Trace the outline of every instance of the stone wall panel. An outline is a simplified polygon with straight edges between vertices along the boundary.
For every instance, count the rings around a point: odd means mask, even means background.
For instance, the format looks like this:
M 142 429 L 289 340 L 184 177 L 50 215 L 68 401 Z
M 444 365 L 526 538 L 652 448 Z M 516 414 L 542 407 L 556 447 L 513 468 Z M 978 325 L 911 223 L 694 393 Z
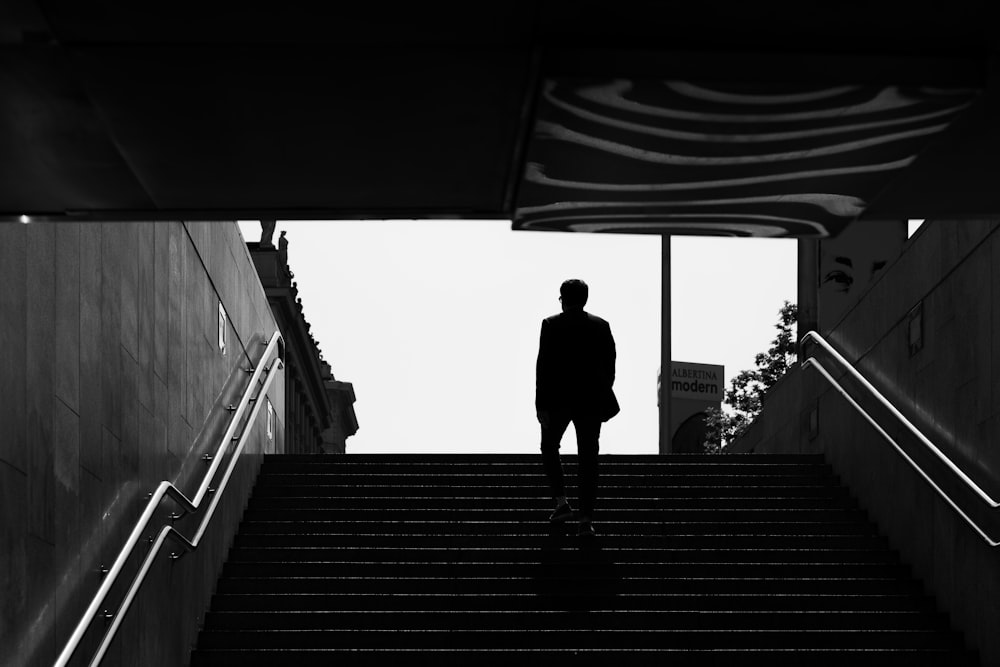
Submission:
M 27 235 L 23 225 L 0 225 L 0 267 L 3 271 L 3 278 L 0 282 L 0 310 L 3 314 L 3 324 L 0 328 L 0 348 L 7 352 L 0 355 L 0 375 L 4 380 L 0 385 L 0 419 L 4 425 L 4 437 L 0 438 L 0 460 L 24 473 L 27 469 L 27 450 L 25 446 L 27 435 L 26 367 L 23 362 L 26 346 L 27 302 L 28 297 L 27 286 L 26 249 Z
M 83 389 L 80 396 L 81 440 L 81 465 L 95 475 L 99 475 L 103 466 L 101 456 L 103 405 L 101 355 L 102 310 L 101 297 L 102 225 L 95 223 L 81 227 L 80 246 L 81 277 L 80 294 L 80 376 Z
M 27 508 L 30 534 L 51 545 L 54 540 L 54 520 L 53 417 L 55 406 L 55 310 L 56 298 L 55 277 L 55 229 L 50 226 L 28 236 L 26 266 L 31 276 L 27 283 L 26 342 L 24 360 L 28 370 L 25 391 L 27 403 L 27 437 L 24 444 L 27 448 L 29 501 Z
M 0 637 L 12 637 L 17 632 L 24 632 L 23 617 L 28 611 L 27 570 L 27 556 L 25 544 L 28 537 L 26 513 L 16 510 L 27 505 L 27 477 L 24 471 L 14 467 L 4 461 L 0 461 L 0 508 L 3 519 L 0 523 L 0 540 L 3 547 L 0 551 L 0 601 Z M 21 642 L 0 641 L 0 664 L 13 665 L 22 662 L 28 643 L 26 638 Z
M 138 230 L 139 224 L 123 224 L 118 226 L 121 231 L 122 254 L 120 280 L 120 296 L 121 332 L 119 338 L 121 344 L 135 360 L 139 357 L 138 348 L 138 341 L 139 249 Z
M 173 227 L 169 225 L 157 224 L 154 228 L 154 264 L 153 280 L 154 288 L 153 337 L 153 348 L 154 374 L 164 382 L 168 379 L 168 347 L 170 339 L 169 321 L 170 303 L 170 280 L 171 242 Z
M 0 664 L 50 665 L 100 583 L 100 569 L 111 565 L 155 486 L 164 478 L 176 482 L 187 495 L 193 495 L 206 467 L 200 455 L 215 448 L 229 418 L 223 404 L 236 401 L 249 376 L 241 372 L 276 328 L 261 287 L 239 284 L 255 274 L 235 223 L 71 223 L 52 225 L 0 225 L 0 345 L 13 352 L 0 358 L 0 406 L 7 436 L 0 440 L 0 544 Z M 103 665 L 183 665 L 260 462 L 260 453 L 273 447 L 256 427 L 251 445 L 199 551 L 174 563 L 160 556 Z M 216 312 L 221 299 L 232 319 L 227 355 L 217 348 Z M 166 500 L 157 512 L 152 534 L 177 506 Z M 80 653 L 92 652 L 98 639 L 97 625 L 85 638 Z M 136 571 L 146 543 L 141 543 L 137 555 L 126 564 L 126 576 Z M 271 401 L 283 419 L 282 393 L 270 391 Z
M 153 409 L 153 383 L 154 379 L 153 368 L 155 313 L 155 225 L 151 223 L 137 225 L 136 252 L 138 266 L 137 279 L 137 359 L 139 366 L 139 380 L 137 400 L 147 409 Z
M 80 233 L 79 224 L 67 223 L 56 235 L 55 269 L 56 273 L 55 334 L 56 386 L 55 395 L 74 411 L 79 412 L 80 367 L 80 333 L 81 329 L 80 314 Z

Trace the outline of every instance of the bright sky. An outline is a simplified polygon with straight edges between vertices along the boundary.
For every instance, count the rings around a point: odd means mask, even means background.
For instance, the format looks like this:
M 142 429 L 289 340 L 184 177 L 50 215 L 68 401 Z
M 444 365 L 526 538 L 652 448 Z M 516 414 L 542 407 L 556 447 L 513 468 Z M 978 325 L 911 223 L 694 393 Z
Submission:
M 618 352 L 616 390 L 623 411 L 602 428 L 601 453 L 657 453 L 656 379 L 659 362 L 660 302 L 660 241 L 659 236 L 513 232 L 508 221 L 420 221 L 364 221 L 278 222 L 274 237 L 287 230 L 289 260 L 312 331 L 337 380 L 353 382 L 360 430 L 347 441 L 348 452 L 538 452 L 539 430 L 534 411 L 534 370 L 541 319 L 559 311 L 558 287 L 565 278 L 582 278 L 591 288 L 586 310 L 610 321 Z M 790 240 L 672 237 L 674 360 L 725 365 L 726 381 L 742 369 L 753 367 L 754 356 L 769 347 L 783 300 L 796 301 L 796 241 Z M 258 222 L 239 222 L 246 240 L 259 240 Z M 576 453 L 575 436 L 571 427 L 563 439 L 563 453 Z

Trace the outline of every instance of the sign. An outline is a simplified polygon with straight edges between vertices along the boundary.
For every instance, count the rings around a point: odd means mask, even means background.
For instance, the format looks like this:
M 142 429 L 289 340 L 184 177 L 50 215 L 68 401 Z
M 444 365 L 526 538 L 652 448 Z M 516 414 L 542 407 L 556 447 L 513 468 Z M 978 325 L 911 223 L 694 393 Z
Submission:
M 681 398 L 717 402 L 722 400 L 724 396 L 724 366 L 672 361 L 671 393 L 672 398 Z

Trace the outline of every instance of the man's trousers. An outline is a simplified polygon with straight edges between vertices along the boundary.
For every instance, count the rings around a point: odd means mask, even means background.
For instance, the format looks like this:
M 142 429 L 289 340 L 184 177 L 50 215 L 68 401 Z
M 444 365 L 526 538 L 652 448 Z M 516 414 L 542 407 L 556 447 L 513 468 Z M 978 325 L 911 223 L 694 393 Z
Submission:
M 550 410 L 548 414 L 548 425 L 541 428 L 541 449 L 544 468 L 554 497 L 565 496 L 564 476 L 559 453 L 561 440 L 569 423 L 573 422 L 577 438 L 578 460 L 577 478 L 579 509 L 580 516 L 592 517 L 597 496 L 599 439 L 601 424 L 600 420 L 590 414 L 583 414 L 569 410 Z

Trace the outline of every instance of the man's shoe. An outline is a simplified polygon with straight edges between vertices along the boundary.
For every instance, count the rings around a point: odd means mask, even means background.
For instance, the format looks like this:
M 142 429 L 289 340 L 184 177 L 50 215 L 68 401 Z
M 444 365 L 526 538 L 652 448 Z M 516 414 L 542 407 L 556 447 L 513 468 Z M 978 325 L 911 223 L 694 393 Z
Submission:
M 549 517 L 549 522 L 558 523 L 564 522 L 576 515 L 569 503 L 565 503 L 557 507 Z
M 582 520 L 579 524 L 577 535 L 579 537 L 594 537 L 596 534 L 594 529 L 590 520 Z

